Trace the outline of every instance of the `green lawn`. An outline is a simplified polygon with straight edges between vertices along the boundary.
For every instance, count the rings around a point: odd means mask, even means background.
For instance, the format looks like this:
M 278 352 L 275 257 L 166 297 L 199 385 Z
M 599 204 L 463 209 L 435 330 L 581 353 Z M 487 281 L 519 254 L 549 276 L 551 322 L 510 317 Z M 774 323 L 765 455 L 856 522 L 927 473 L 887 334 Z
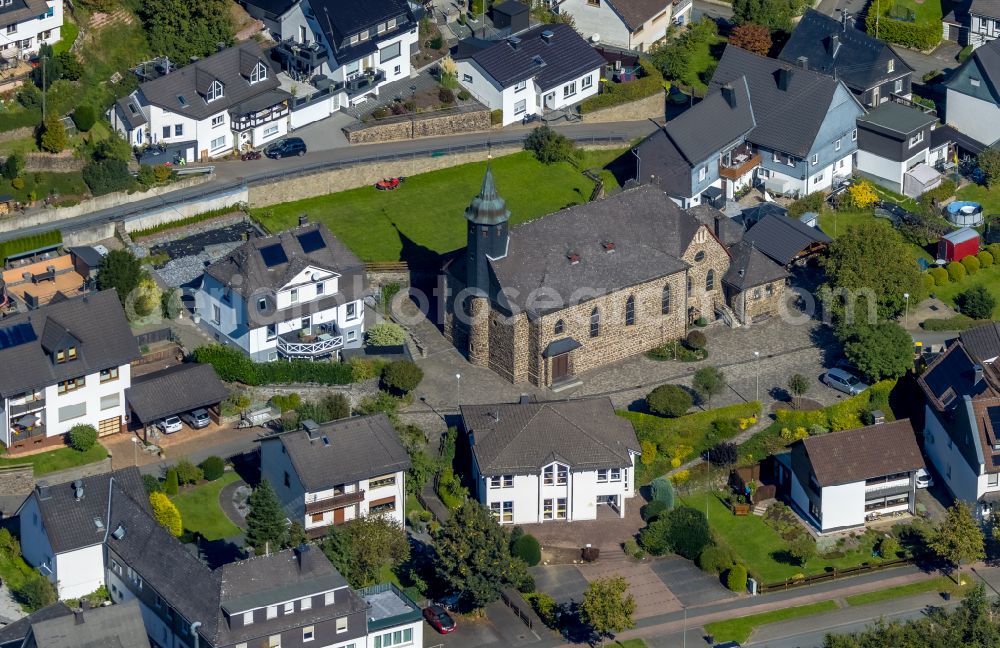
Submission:
M 79 172 L 62 173 L 48 172 L 26 172 L 23 177 L 24 186 L 20 189 L 15 189 L 10 180 L 0 178 L 0 194 L 6 194 L 14 196 L 18 201 L 25 201 L 29 199 L 31 193 L 34 192 L 36 200 L 42 200 L 53 191 L 60 196 L 65 197 L 73 196 L 79 197 L 90 193 Z
M 779 622 L 839 609 L 836 603 L 833 599 L 812 604 L 781 609 L 755 615 L 729 620 L 710 623 L 704 626 L 706 633 L 714 635 L 715 642 L 736 641 L 742 643 L 747 641 L 754 629 L 758 626 L 770 623 Z
M 235 472 L 227 471 L 220 479 L 202 484 L 175 496 L 171 499 L 181 512 L 185 531 L 200 533 L 207 541 L 219 540 L 239 534 L 242 530 L 231 522 L 219 506 L 219 494 L 223 487 L 241 478 Z
M 1000 266 L 996 264 L 987 269 L 982 269 L 959 282 L 951 282 L 933 289 L 938 298 L 953 306 L 957 295 L 975 286 L 983 286 L 997 301 L 997 306 L 993 309 L 992 319 L 1000 319 Z
M 760 405 L 756 402 L 738 404 L 690 414 L 675 418 L 668 418 L 640 412 L 618 411 L 619 416 L 631 421 L 639 441 L 650 441 L 657 445 L 657 453 L 651 464 L 641 462 L 637 468 L 636 483 L 642 485 L 671 470 L 671 460 L 678 455 L 682 462 L 698 456 L 703 451 L 739 433 L 739 421 L 760 415 Z M 713 425 L 716 421 L 733 423 L 727 430 L 717 430 Z M 683 454 L 678 449 L 686 450 Z
M 713 55 L 713 48 L 728 41 L 719 35 L 708 40 L 697 43 L 692 51 L 688 73 L 684 78 L 680 79 L 682 83 L 695 87 L 702 91 L 707 90 L 707 85 L 702 78 L 703 74 L 711 67 L 718 62 L 718 58 Z
M 847 553 L 841 558 L 830 559 L 819 556 L 809 561 L 804 568 L 790 561 L 782 560 L 781 552 L 785 551 L 788 543 L 772 528 L 766 524 L 763 518 L 755 515 L 735 516 L 714 494 L 696 493 L 679 498 L 686 505 L 705 512 L 707 503 L 709 524 L 718 542 L 725 545 L 740 557 L 747 567 L 749 572 L 765 584 L 780 582 L 793 577 L 798 574 L 811 575 L 823 573 L 828 567 L 840 569 L 857 566 L 865 562 L 875 562 L 878 558 L 872 558 L 870 545 Z
M 388 261 L 405 260 L 418 263 L 436 260 L 436 255 L 462 247 L 466 240 L 464 211 L 481 186 L 486 163 L 482 161 L 412 176 L 396 191 L 380 192 L 369 186 L 254 211 L 256 215 L 271 232 L 293 227 L 301 214 L 307 213 L 312 221 L 323 221 L 353 252 L 366 261 Z M 566 162 L 543 166 L 528 151 L 493 159 L 492 168 L 497 188 L 511 212 L 511 226 L 554 212 L 567 206 L 588 202 L 594 183 Z M 623 149 L 587 152 L 580 168 L 602 167 L 622 153 Z M 406 172 L 404 161 L 394 169 L 386 168 L 386 174 Z M 610 189 L 615 182 L 609 173 L 604 173 L 605 183 Z
M 947 577 L 943 576 L 910 584 L 845 597 L 845 601 L 851 606 L 865 605 L 930 592 L 955 592 L 958 588 L 954 581 Z
M 982 185 L 970 184 L 958 190 L 956 194 L 959 200 L 972 201 L 981 203 L 985 214 L 990 215 L 1000 213 L 1000 189 L 991 190 Z
M 107 458 L 107 451 L 101 444 L 95 444 L 90 450 L 82 453 L 69 447 L 65 447 L 38 454 L 23 457 L 5 458 L 0 459 L 0 467 L 29 464 L 34 467 L 34 474 L 38 476 L 57 471 L 97 462 Z
M 61 29 L 60 40 L 53 47 L 53 51 L 55 55 L 68 51 L 76 39 L 79 32 L 78 26 L 73 22 L 68 19 L 65 19 Z
M 618 642 L 615 644 L 611 644 L 612 648 L 616 645 L 622 648 L 647 648 L 647 644 L 641 639 L 630 639 L 622 642 Z
M 940 0 L 895 0 L 891 2 L 892 8 L 887 10 L 889 16 L 898 18 L 902 16 L 906 9 L 913 10 L 916 23 L 932 23 L 939 24 L 943 16 L 942 8 Z M 894 14 L 897 10 L 901 11 L 899 15 Z
M 838 211 L 827 208 L 819 216 L 820 228 L 834 240 L 845 233 L 853 226 L 875 219 L 872 210 L 854 211 Z M 905 243 L 911 249 L 914 259 L 921 258 L 933 263 L 934 258 L 928 251 L 913 243 Z M 875 188 L 885 198 L 895 195 L 879 187 Z M 916 206 L 904 201 L 896 201 L 909 211 Z M 876 219 L 889 225 L 890 221 L 883 219 Z

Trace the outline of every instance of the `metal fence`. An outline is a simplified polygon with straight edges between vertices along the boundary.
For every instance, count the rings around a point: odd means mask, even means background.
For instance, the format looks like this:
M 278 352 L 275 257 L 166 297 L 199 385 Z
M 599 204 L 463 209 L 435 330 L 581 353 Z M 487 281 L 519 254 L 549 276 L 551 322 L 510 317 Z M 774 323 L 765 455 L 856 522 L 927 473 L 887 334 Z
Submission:
M 832 568 L 832 570 L 821 574 L 800 578 L 787 579 L 783 582 L 764 584 L 759 585 L 759 593 L 763 594 L 770 592 L 789 589 L 838 579 L 900 566 L 913 563 L 912 558 L 897 559 L 842 569 Z
M 173 334 L 171 329 L 169 327 L 135 335 L 136 342 L 141 346 L 148 346 L 158 342 L 169 341 L 173 341 Z

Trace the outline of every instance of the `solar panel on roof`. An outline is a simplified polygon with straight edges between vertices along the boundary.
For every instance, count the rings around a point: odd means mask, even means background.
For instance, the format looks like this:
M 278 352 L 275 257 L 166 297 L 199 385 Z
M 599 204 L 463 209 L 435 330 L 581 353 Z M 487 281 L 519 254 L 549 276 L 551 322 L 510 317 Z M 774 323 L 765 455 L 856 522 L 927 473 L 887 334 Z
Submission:
M 287 256 L 281 244 L 273 244 L 260 249 L 261 256 L 266 266 L 270 268 L 284 264 L 288 262 Z
M 326 248 L 326 245 L 321 234 L 318 230 L 314 230 L 297 236 L 299 242 L 304 252 L 307 254 Z
M 32 326 L 28 323 L 22 323 L 0 329 L 0 350 L 11 348 L 35 341 L 37 337 Z

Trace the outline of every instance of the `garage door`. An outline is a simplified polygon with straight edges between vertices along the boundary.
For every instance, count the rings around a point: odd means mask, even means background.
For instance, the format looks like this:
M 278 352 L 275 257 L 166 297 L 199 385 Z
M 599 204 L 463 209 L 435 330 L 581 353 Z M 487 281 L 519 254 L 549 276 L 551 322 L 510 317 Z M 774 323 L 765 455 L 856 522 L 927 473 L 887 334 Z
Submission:
M 101 437 L 120 432 L 121 425 L 119 416 L 100 421 L 98 431 L 99 436 Z

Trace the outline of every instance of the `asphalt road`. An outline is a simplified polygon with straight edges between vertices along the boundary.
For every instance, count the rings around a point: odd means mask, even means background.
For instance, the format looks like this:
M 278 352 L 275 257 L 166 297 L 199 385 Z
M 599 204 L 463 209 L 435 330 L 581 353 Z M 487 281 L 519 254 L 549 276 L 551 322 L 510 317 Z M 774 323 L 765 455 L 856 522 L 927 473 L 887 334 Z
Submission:
M 262 159 L 248 162 L 229 160 L 215 163 L 215 177 L 207 183 L 118 207 L 96 211 L 74 218 L 0 234 L 0 241 L 39 233 L 58 228 L 65 230 L 78 229 L 98 223 L 115 221 L 132 214 L 178 204 L 194 198 L 239 187 L 246 183 L 303 172 L 321 170 L 325 167 L 386 156 L 387 160 L 400 155 L 428 155 L 435 151 L 447 148 L 469 146 L 476 147 L 491 143 L 519 141 L 531 128 L 518 126 L 497 131 L 346 147 L 330 144 L 331 148 L 324 150 L 312 149 L 306 156 L 279 160 Z M 620 138 L 624 143 L 645 136 L 657 128 L 651 120 L 615 123 L 577 124 L 553 124 L 554 129 L 575 140 L 587 140 L 593 138 Z

